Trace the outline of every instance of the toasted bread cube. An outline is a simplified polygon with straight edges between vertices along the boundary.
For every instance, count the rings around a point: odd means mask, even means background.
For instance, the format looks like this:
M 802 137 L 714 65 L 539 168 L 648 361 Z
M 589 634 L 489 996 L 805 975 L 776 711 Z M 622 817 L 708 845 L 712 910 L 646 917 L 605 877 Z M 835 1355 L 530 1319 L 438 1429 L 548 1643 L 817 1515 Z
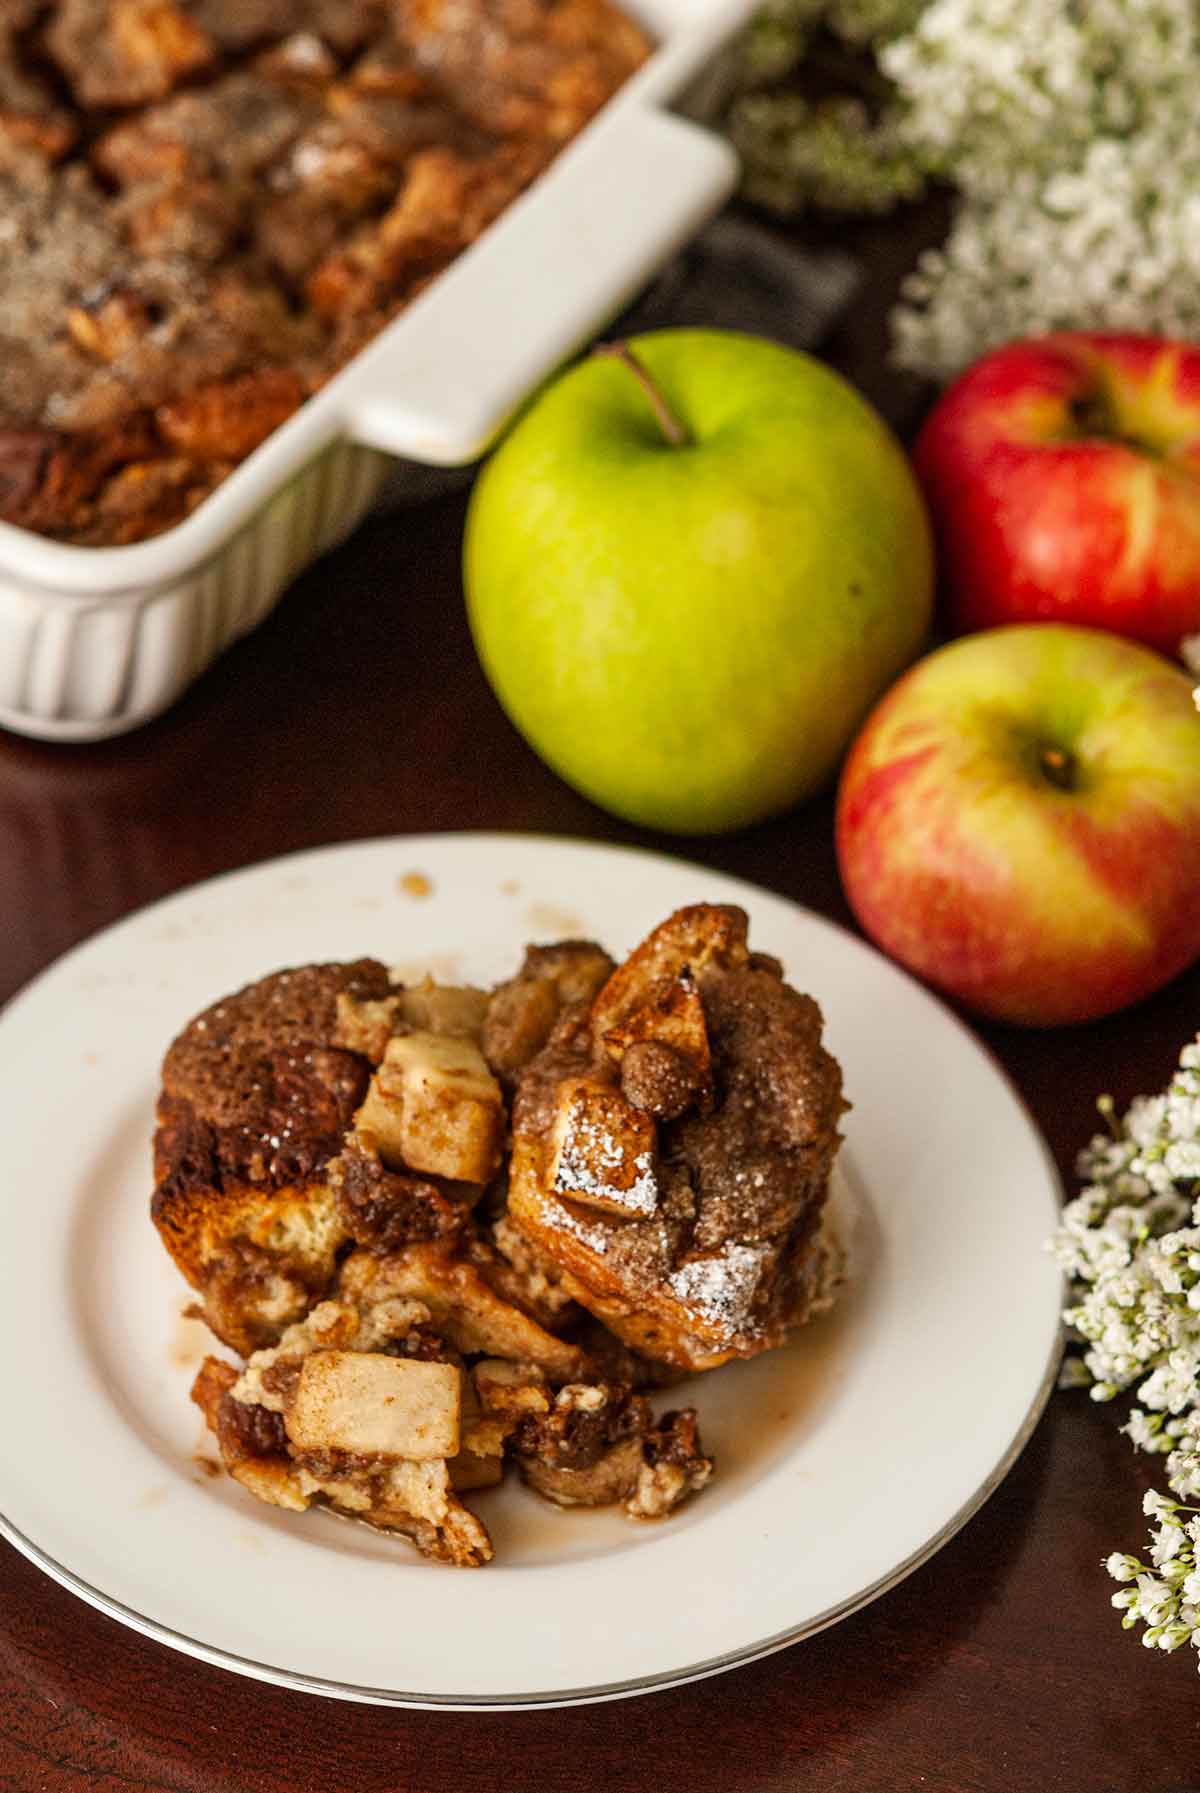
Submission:
M 646 1004 L 634 1010 L 604 1035 L 604 1044 L 611 1058 L 618 1063 L 631 1046 L 652 1041 L 670 1048 L 684 1061 L 700 1089 L 710 1093 L 712 1081 L 711 1053 L 701 996 L 691 973 L 686 967 L 675 980 Z
M 491 998 L 482 1037 L 483 1046 L 490 1064 L 500 1073 L 511 1078 L 530 1061 L 546 1042 L 560 1011 L 560 1002 L 554 982 L 529 978 L 516 978 L 498 989 Z
M 658 1199 L 655 1166 L 656 1132 L 652 1118 L 628 1102 L 621 1091 L 596 1079 L 583 1077 L 566 1080 L 560 1089 L 558 1105 L 549 1135 L 548 1182 L 554 1193 L 617 1216 L 646 1217 L 657 1211 Z
M 69 83 L 77 101 L 86 109 L 125 108 L 164 98 L 183 79 L 212 64 L 215 46 L 176 0 L 62 0 L 45 34 L 46 49 Z
M 456 1455 L 460 1447 L 461 1373 L 455 1365 L 353 1351 L 331 1350 L 315 1352 L 303 1360 L 297 1387 L 284 1419 L 290 1441 L 302 1450 L 338 1450 L 367 1455 L 411 1459 L 446 1458 Z
M 664 984 L 674 982 L 686 967 L 699 977 L 711 965 L 733 970 L 747 961 L 748 917 L 736 906 L 698 904 L 678 910 L 650 934 L 611 975 L 594 1000 L 591 1015 L 593 1034 L 602 1039 L 636 1009 L 652 1001 Z
M 504 1126 L 502 1095 L 478 1048 L 472 1041 L 425 1032 L 393 1036 L 354 1123 L 360 1133 L 372 1135 L 381 1159 L 390 1169 L 407 1168 L 464 1182 L 485 1184 L 495 1172 L 500 1160 Z
M 138 97 L 156 97 L 169 91 L 178 79 L 209 65 L 214 60 L 213 45 L 182 7 L 169 0 L 115 0 L 111 10 L 112 47 L 117 59 L 125 65 L 125 78 L 141 89 Z
M 398 1028 L 479 1040 L 489 1000 L 486 992 L 470 987 L 444 986 L 427 979 L 422 984 L 376 1000 L 359 1000 L 345 992 L 339 992 L 335 1044 L 362 1053 L 377 1064 L 385 1058 L 388 1042 Z

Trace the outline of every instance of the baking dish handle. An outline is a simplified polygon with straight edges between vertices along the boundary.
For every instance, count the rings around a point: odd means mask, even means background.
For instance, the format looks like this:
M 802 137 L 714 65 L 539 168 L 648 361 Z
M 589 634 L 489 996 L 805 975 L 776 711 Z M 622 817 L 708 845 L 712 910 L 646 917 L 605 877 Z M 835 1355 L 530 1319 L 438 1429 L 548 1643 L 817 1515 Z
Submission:
M 737 160 L 727 144 L 705 129 L 670 113 L 618 105 L 561 155 L 554 167 L 353 365 L 346 375 L 344 425 L 359 443 L 431 465 L 457 465 L 476 459 L 530 390 L 614 316 L 725 200 L 737 180 Z

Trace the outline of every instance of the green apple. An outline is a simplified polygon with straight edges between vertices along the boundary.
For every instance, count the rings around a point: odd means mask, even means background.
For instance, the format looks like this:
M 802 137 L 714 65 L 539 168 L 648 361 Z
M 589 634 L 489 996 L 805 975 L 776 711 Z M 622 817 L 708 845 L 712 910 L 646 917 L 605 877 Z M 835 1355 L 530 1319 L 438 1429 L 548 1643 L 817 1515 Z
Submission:
M 744 825 L 786 808 L 826 782 L 872 701 L 917 654 L 927 633 L 932 605 L 932 548 L 924 504 L 904 455 L 877 413 L 843 381 L 813 358 L 744 334 L 680 329 L 648 335 L 577 363 L 536 397 L 483 470 L 472 497 L 465 541 L 465 580 L 472 631 L 486 673 L 511 719 L 546 761 L 584 794 L 630 821 L 681 832 L 715 832 Z

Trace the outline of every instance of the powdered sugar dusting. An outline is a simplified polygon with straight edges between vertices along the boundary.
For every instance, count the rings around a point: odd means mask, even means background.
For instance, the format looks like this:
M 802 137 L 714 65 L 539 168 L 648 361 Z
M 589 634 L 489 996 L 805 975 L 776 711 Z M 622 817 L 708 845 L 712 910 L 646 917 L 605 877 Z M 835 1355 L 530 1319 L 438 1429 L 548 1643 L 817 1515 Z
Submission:
M 570 1234 L 599 1255 L 604 1255 L 608 1249 L 608 1236 L 602 1226 L 588 1223 L 578 1218 L 564 1204 L 551 1201 L 547 1204 L 551 1211 L 549 1218 L 554 1227 Z
M 635 1216 L 648 1217 L 656 1211 L 658 1203 L 657 1181 L 650 1155 L 643 1150 L 632 1162 L 633 1179 L 628 1185 L 616 1179 L 616 1173 L 629 1169 L 629 1163 L 616 1140 L 585 1119 L 572 1132 L 561 1150 L 554 1186 L 556 1193 L 601 1199 L 607 1205 L 619 1206 Z
M 707 1323 L 731 1335 L 737 1331 L 748 1315 L 757 1287 L 766 1254 L 765 1247 L 729 1242 L 718 1253 L 686 1262 L 669 1277 L 669 1286 L 679 1300 L 694 1311 Z

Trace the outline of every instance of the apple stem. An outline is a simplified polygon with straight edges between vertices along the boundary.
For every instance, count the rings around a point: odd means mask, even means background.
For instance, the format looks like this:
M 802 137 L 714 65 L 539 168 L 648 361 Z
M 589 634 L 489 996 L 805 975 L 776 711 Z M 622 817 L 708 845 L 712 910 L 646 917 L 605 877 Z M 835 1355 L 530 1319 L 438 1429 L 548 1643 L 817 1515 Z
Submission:
M 693 439 L 690 433 L 668 403 L 661 389 L 626 341 L 597 344 L 593 350 L 595 356 L 617 360 L 631 372 L 644 392 L 660 428 L 669 445 L 677 449 L 692 445 Z

